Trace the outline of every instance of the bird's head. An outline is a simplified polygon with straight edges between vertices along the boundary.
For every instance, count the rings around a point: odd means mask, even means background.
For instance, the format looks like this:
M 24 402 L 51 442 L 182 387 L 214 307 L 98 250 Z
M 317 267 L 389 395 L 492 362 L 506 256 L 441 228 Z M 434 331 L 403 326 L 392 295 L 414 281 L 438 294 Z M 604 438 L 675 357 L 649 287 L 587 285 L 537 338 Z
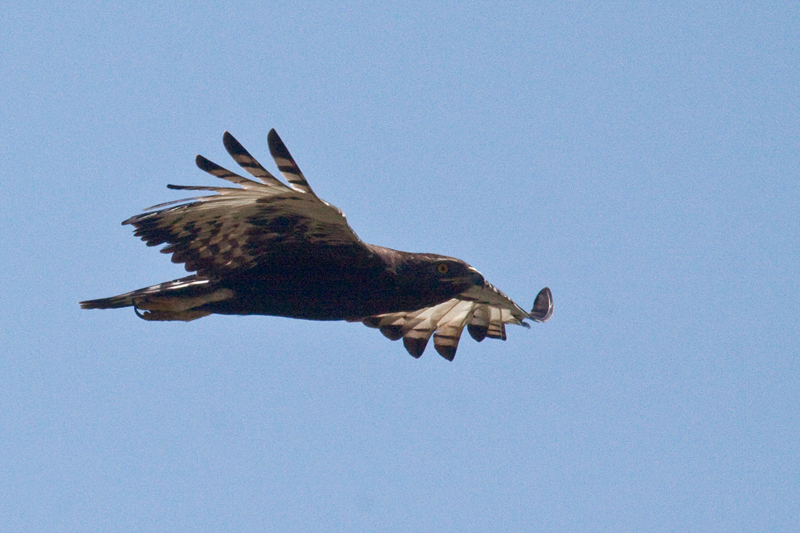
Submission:
M 402 285 L 417 291 L 422 295 L 430 296 L 434 300 L 443 301 L 457 295 L 474 286 L 483 287 L 485 282 L 483 276 L 475 269 L 463 261 L 454 258 L 432 254 L 409 254 L 401 264 L 396 265 L 396 271 Z

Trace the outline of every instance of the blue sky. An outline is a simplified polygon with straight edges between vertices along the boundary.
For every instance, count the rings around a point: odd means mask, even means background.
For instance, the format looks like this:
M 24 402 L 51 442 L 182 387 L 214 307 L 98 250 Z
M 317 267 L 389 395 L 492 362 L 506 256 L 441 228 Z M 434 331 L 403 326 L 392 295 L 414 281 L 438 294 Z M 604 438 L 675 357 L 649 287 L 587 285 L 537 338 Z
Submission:
M 3 303 L 0 307 L 0 522 L 10 530 L 272 530 L 785 531 L 800 527 L 800 369 L 798 358 L 800 223 L 800 7 L 794 3 L 359 3 L 82 3 L 79 7 L 23 2 L 3 7 L 0 148 L 3 164 L 0 257 Z M 127 310 L 81 311 L 78 300 L 108 296 L 185 275 L 182 268 L 136 239 L 119 222 L 151 205 L 181 197 L 167 183 L 210 185 L 214 181 L 193 166 L 196 153 L 230 167 L 220 138 L 227 129 L 272 170 L 265 135 L 276 127 L 318 195 L 342 209 L 362 240 L 399 249 L 442 253 L 464 259 L 526 308 L 542 286 L 552 287 L 556 309 L 552 321 L 525 329 L 510 326 L 507 342 L 463 340 L 452 364 L 430 350 L 419 360 L 363 325 L 263 317 L 210 317 L 190 323 L 146 323 Z

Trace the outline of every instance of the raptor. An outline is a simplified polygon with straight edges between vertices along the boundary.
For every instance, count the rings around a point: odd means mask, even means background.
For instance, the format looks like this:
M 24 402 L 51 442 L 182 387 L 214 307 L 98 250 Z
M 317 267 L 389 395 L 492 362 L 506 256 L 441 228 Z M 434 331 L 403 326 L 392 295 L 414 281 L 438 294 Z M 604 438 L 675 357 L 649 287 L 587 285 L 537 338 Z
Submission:
M 436 352 L 452 362 L 464 327 L 475 340 L 506 339 L 505 324 L 529 325 L 524 321 L 545 322 L 554 312 L 551 291 L 546 287 L 537 294 L 531 312 L 526 312 L 463 260 L 436 254 L 403 252 L 363 242 L 350 227 L 342 211 L 317 196 L 274 129 L 268 133 L 268 148 L 287 184 L 272 175 L 227 131 L 222 140 L 229 154 L 254 180 L 230 171 L 198 155 L 195 161 L 199 168 L 238 187 L 187 186 L 167 185 L 170 189 L 200 191 L 211 194 L 156 205 L 124 221 L 149 246 L 167 245 L 160 252 L 172 255 L 172 262 L 182 263 L 192 275 L 112 297 L 80 302 L 82 309 L 133 308 L 139 317 L 153 321 L 192 321 L 212 314 L 243 315 L 271 315 L 305 319 L 358 321 L 378 329 L 391 340 L 401 339 L 409 354 L 420 358 L 432 336 Z

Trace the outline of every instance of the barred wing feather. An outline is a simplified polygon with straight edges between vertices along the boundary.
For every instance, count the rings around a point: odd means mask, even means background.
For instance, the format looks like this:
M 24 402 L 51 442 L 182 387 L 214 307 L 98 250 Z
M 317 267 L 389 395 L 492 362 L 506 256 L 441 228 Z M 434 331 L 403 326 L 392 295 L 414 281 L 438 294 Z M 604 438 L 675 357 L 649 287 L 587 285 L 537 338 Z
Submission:
M 288 249 L 299 255 L 318 243 L 334 246 L 347 246 L 350 254 L 367 256 L 371 253 L 350 227 L 339 209 L 318 198 L 308 184 L 277 133 L 273 129 L 268 136 L 270 150 L 280 170 L 289 182 L 287 186 L 270 173 L 227 131 L 223 137 L 224 145 L 234 160 L 259 182 L 237 174 L 198 155 L 196 165 L 210 174 L 240 187 L 183 186 L 169 185 L 170 189 L 210 192 L 214 194 L 169 202 L 148 208 L 145 213 L 129 218 L 122 223 L 135 226 L 135 234 L 151 246 L 167 244 L 162 253 L 172 254 L 172 262 L 184 264 L 187 271 L 209 276 L 240 273 L 271 261 L 280 261 Z
M 487 337 L 506 340 L 505 324 L 514 324 L 529 327 L 525 319 L 540 321 L 547 320 L 552 312 L 552 300 L 548 289 L 544 289 L 540 294 L 547 296 L 550 307 L 548 312 L 539 316 L 527 313 L 503 293 L 487 281 L 483 287 L 474 287 L 449 300 L 438 305 L 407 312 L 388 313 L 361 320 L 367 326 L 377 328 L 388 338 L 392 340 L 403 339 L 404 346 L 411 355 L 417 358 L 421 356 L 432 335 L 436 351 L 446 359 L 453 360 L 465 325 L 472 337 L 479 342 Z

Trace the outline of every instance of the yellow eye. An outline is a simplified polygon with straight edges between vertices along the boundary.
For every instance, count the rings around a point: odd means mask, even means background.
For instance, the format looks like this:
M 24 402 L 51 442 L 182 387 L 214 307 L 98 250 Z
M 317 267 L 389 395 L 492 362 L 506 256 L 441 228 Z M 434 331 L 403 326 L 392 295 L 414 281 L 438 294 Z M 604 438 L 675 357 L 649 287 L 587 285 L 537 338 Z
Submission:
M 440 263 L 437 267 L 437 271 L 441 274 L 444 274 L 448 272 L 448 265 L 444 263 Z

